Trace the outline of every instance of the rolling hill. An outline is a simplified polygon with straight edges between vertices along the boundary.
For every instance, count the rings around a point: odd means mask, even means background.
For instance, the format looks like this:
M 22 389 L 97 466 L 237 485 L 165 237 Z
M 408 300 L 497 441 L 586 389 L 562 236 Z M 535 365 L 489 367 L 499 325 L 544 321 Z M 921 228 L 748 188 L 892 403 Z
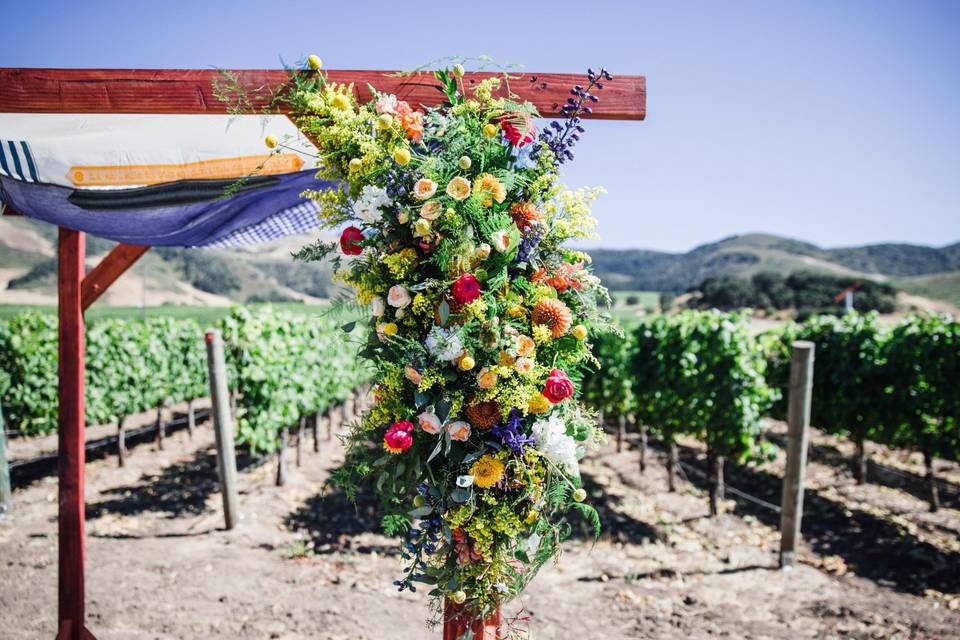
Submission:
M 733 276 L 747 278 L 761 271 L 773 271 L 786 275 L 800 271 L 817 271 L 843 276 L 861 277 L 889 283 L 912 294 L 958 303 L 960 299 L 960 242 L 940 248 L 903 244 L 885 244 L 826 249 L 807 242 L 765 234 L 733 235 L 682 254 L 647 250 L 590 249 L 595 270 L 609 288 L 618 291 L 662 291 L 680 293 L 710 277 Z M 161 248 L 151 251 L 107 293 L 106 304 L 129 305 L 184 304 L 226 305 L 232 302 L 263 301 L 295 301 L 314 302 L 335 293 L 327 265 L 294 263 L 289 254 L 310 240 L 310 236 L 293 236 L 268 244 L 240 250 L 192 250 Z M 24 219 L 0 217 L 0 304 L 51 304 L 55 302 L 54 267 L 55 230 L 51 226 Z M 114 243 L 95 238 L 87 238 L 91 267 L 97 255 L 105 254 Z
M 750 234 L 729 237 L 713 243 L 702 245 L 686 253 L 672 253 L 644 250 L 591 249 L 595 271 L 612 290 L 645 290 L 681 292 L 709 277 L 732 276 L 747 278 L 761 271 L 774 271 L 785 275 L 801 271 L 819 271 L 839 275 L 858 276 L 879 281 L 896 280 L 897 285 L 909 290 L 915 279 L 918 286 L 929 276 L 960 270 L 960 243 L 938 248 L 904 244 L 881 244 L 847 248 L 824 249 L 810 243 L 766 234 Z M 951 279 L 946 279 L 946 285 L 929 289 L 949 292 Z

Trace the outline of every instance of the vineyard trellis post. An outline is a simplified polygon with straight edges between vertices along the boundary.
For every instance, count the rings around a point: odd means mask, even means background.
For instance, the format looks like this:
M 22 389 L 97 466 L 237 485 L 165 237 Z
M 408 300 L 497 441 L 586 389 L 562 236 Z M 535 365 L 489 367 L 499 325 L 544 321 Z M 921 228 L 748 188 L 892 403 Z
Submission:
M 236 463 L 224 351 L 222 338 L 219 330 L 209 330 L 206 334 L 211 402 L 211 411 L 214 423 L 219 477 L 224 509 L 225 528 L 229 530 L 234 528 L 238 519 L 236 476 Z
M 795 341 L 792 346 L 788 406 L 787 460 L 783 483 L 780 528 L 781 535 L 780 566 L 785 568 L 794 565 L 797 545 L 800 539 L 804 492 L 804 479 L 808 444 L 813 382 L 815 344 L 807 341 Z
M 85 275 L 85 233 L 78 230 L 59 226 L 60 245 L 58 250 L 59 334 L 59 531 L 58 640 L 81 640 L 95 638 L 85 626 L 84 521 L 84 311 L 151 247 L 121 242 L 90 273 Z M 218 99 L 212 82 L 224 72 L 219 70 L 40 69 L 0 68 L 0 113 L 28 114 L 49 113 L 72 114 L 228 114 L 230 106 Z M 414 104 L 434 105 L 442 96 L 431 81 L 381 70 L 337 70 L 326 72 L 330 81 L 355 84 L 362 100 L 369 99 L 371 86 Z M 621 76 L 605 92 L 605 100 L 585 117 L 612 120 L 644 120 L 646 115 L 646 85 L 644 76 Z M 568 97 L 569 86 L 579 79 L 576 75 L 528 72 L 510 88 L 521 99 L 531 101 L 543 114 L 556 112 Z M 287 70 L 244 70 L 232 72 L 243 86 L 276 87 L 290 81 Z M 284 114 L 271 91 L 253 98 L 249 107 Z M 472 86 L 496 72 L 466 73 L 463 82 Z M 2 215 L 20 215 L 8 201 Z M 335 428 L 332 419 L 328 421 L 328 436 Z M 220 425 L 230 425 L 226 418 Z
M 10 476 L 6 448 L 6 430 L 2 407 L 0 405 L 0 515 L 9 512 L 12 506 L 12 496 Z

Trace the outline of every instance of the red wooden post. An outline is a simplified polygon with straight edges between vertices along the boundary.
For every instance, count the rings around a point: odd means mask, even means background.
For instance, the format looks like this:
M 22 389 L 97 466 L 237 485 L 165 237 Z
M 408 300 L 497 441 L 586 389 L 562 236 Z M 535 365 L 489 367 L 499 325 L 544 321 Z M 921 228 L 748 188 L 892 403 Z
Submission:
M 499 608 L 491 615 L 485 619 L 479 619 L 475 617 L 475 613 L 458 604 L 445 600 L 444 607 L 444 617 L 443 640 L 461 640 L 462 636 L 469 629 L 473 631 L 473 640 L 498 640 L 501 622 L 501 613 Z
M 81 285 L 85 271 L 85 238 L 84 233 L 60 227 L 59 234 L 58 296 L 59 300 L 59 548 L 58 616 L 59 626 L 58 640 L 81 640 L 94 637 L 84 628 L 85 614 L 84 535 L 84 466 L 85 460 L 84 435 L 84 321 L 81 303 Z

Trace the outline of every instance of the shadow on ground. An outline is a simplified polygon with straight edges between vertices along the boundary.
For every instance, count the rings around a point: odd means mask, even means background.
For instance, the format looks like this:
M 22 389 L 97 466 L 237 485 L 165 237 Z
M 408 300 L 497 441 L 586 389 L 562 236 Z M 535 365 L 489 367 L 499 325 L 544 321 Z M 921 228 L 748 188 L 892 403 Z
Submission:
M 377 500 L 368 487 L 358 491 L 355 502 L 351 502 L 341 489 L 331 487 L 326 493 L 312 497 L 288 516 L 285 522 L 287 527 L 304 535 L 316 553 L 322 554 L 349 551 L 364 553 L 397 553 L 396 544 L 392 541 L 376 541 L 359 538 L 365 534 L 382 534 L 380 523 L 381 512 Z M 653 526 L 635 519 L 619 510 L 621 498 L 605 492 L 602 486 L 589 474 L 583 474 L 583 482 L 591 503 L 598 511 L 602 525 L 602 539 L 632 544 L 656 539 L 656 531 Z M 587 518 L 572 510 L 568 519 L 571 525 L 571 539 L 593 541 L 593 528 Z
M 869 456 L 867 474 L 869 482 L 904 491 L 918 499 L 925 501 L 929 499 L 928 479 L 923 475 L 877 462 L 874 458 Z M 817 444 L 811 443 L 808 450 L 808 458 L 812 461 L 839 469 L 848 476 L 852 476 L 852 458 L 832 445 Z M 943 478 L 938 479 L 941 506 L 960 510 L 960 485 Z M 786 438 L 781 434 L 768 434 L 767 438 L 781 448 L 786 448 Z
M 920 595 L 928 588 L 950 594 L 960 592 L 960 553 L 940 549 L 919 539 L 895 523 L 862 510 L 852 509 L 822 495 L 817 490 L 806 490 L 804 500 L 803 539 L 815 553 L 825 556 L 834 555 L 841 557 L 851 572 L 889 588 Z M 781 478 L 762 470 L 728 464 L 724 474 L 727 484 L 771 503 L 779 505 L 782 487 Z M 779 528 L 779 514 L 728 493 L 728 498 L 736 501 L 738 514 L 750 514 L 770 527 Z M 698 459 L 699 451 L 688 447 L 679 447 L 681 461 L 697 468 L 703 468 L 703 462 Z M 691 474 L 688 480 L 704 492 L 708 489 L 706 478 Z
M 188 460 L 168 466 L 158 475 L 143 475 L 136 484 L 117 487 L 104 492 L 103 495 L 114 496 L 88 505 L 86 509 L 86 520 L 94 520 L 108 514 L 113 514 L 129 516 L 147 512 L 166 514 L 169 519 L 187 515 L 198 515 L 206 511 L 206 503 L 210 495 L 219 491 L 216 456 L 214 451 L 209 449 L 195 452 L 194 456 Z M 242 472 L 263 463 L 265 459 L 252 457 L 245 451 L 237 450 L 237 469 Z

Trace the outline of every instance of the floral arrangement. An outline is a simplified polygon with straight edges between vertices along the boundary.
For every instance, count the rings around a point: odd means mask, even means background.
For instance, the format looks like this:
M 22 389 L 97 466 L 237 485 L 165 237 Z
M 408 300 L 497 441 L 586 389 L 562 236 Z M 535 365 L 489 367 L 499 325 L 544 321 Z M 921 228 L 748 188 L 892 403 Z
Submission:
M 368 481 L 383 501 L 385 532 L 402 537 L 403 571 L 395 585 L 415 592 L 418 583 L 430 585 L 431 593 L 484 616 L 520 592 L 544 563 L 555 557 L 571 528 L 564 515 L 572 508 L 584 513 L 599 533 L 599 521 L 581 486 L 578 463 L 588 447 L 604 439 L 593 414 L 575 400 L 581 369 L 593 362 L 588 335 L 610 323 L 601 310 L 609 301 L 584 252 L 563 248 L 564 241 L 595 237 L 590 208 L 601 189 L 568 190 L 558 183 L 559 166 L 575 157 L 572 149 L 584 130 L 581 120 L 611 75 L 589 71 L 583 85 L 574 87 L 559 119 L 540 132 L 535 126 L 536 110 L 509 93 L 509 77 L 494 75 L 465 90 L 461 64 L 434 74 L 447 102 L 424 110 L 371 87 L 372 100 L 359 105 L 353 86 L 328 82 L 313 56 L 310 74 L 296 73 L 285 99 L 300 130 L 314 142 L 320 153 L 319 177 L 341 180 L 341 190 L 308 193 L 320 205 L 323 227 L 340 231 L 339 242 L 318 241 L 297 254 L 303 260 L 333 257 L 337 281 L 350 285 L 368 314 L 371 332 L 361 354 L 375 366 L 375 404 L 347 436 L 348 460 L 332 480 L 352 495 Z

